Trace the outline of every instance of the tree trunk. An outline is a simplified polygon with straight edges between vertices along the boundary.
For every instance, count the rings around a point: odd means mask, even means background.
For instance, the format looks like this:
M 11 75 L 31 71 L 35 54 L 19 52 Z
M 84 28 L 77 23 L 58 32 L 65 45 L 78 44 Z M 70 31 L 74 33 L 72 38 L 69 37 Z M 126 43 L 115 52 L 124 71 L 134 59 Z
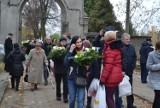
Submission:
M 125 31 L 127 33 L 129 33 L 129 28 L 130 16 L 130 0 L 127 0 L 126 9 L 126 18 Z
M 43 19 L 42 17 L 41 24 L 41 35 L 43 39 L 46 37 L 46 30 L 45 29 L 46 19 Z

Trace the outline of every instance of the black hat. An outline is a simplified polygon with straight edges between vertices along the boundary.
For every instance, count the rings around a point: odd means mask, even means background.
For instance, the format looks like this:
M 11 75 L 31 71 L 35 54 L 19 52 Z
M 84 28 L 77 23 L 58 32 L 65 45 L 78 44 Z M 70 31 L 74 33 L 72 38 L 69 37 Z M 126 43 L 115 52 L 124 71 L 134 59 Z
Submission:
M 8 33 L 8 35 L 13 36 L 13 34 L 12 33 Z
M 66 41 L 68 40 L 64 37 L 61 37 L 60 40 L 60 42 L 65 40 Z
M 150 41 L 151 42 L 152 41 L 150 37 L 148 37 L 147 36 L 146 41 Z

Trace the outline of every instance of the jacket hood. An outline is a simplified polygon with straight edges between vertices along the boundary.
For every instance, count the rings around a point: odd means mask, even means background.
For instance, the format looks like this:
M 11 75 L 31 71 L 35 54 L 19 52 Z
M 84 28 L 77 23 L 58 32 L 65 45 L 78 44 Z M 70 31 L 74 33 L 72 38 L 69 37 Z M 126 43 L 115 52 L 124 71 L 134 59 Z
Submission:
M 13 52 L 15 54 L 19 54 L 21 52 L 20 49 L 21 48 L 15 48 Z
M 113 49 L 120 49 L 124 47 L 124 43 L 120 40 L 115 40 L 117 41 L 112 41 L 110 44 L 110 48 Z

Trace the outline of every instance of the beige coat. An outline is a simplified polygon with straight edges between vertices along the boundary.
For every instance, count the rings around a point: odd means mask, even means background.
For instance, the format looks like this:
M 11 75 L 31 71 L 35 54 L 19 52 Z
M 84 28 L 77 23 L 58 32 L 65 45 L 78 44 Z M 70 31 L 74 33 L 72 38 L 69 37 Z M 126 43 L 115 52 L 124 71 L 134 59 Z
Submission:
M 48 61 L 45 54 L 43 49 L 42 49 L 38 52 L 34 49 L 32 49 L 29 54 L 26 62 L 28 67 L 29 67 L 28 72 L 28 82 L 33 83 L 37 83 L 35 84 L 41 83 L 42 83 L 42 82 L 44 67 L 45 64 L 49 62 Z

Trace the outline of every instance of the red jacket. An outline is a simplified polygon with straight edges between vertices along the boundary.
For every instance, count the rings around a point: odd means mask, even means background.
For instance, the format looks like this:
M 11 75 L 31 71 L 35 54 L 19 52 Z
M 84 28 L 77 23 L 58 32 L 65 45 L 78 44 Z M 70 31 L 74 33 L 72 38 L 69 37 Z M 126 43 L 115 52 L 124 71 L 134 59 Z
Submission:
M 106 42 L 105 44 L 105 48 L 103 54 L 103 67 L 102 74 L 100 80 L 101 82 L 105 83 L 105 86 L 108 87 L 114 87 L 118 86 L 118 85 L 122 80 L 123 76 L 122 71 L 121 53 L 122 46 L 121 48 L 117 48 L 117 44 L 114 45 L 113 43 L 111 48 L 110 43 L 114 42 L 115 44 L 115 41 L 110 41 L 112 42 Z

